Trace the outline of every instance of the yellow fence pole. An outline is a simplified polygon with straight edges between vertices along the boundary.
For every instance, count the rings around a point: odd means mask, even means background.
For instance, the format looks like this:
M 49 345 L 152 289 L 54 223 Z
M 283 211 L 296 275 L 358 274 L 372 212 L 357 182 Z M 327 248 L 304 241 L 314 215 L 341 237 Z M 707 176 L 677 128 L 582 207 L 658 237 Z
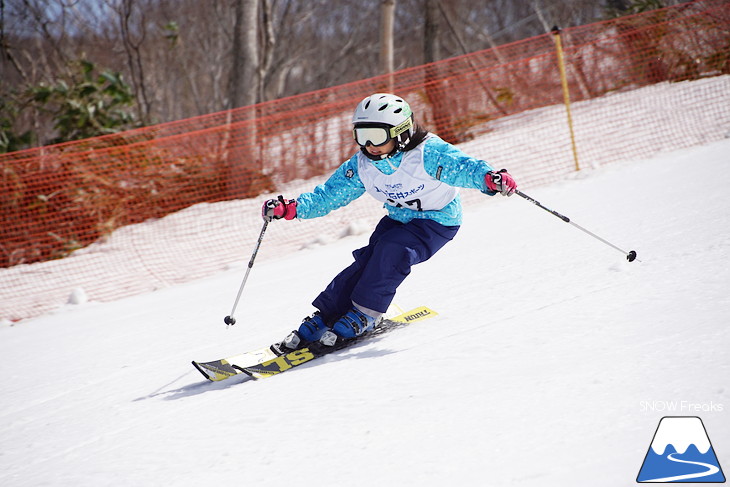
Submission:
M 568 123 L 572 149 L 576 171 L 580 170 L 577 148 L 575 140 L 571 110 L 570 105 L 570 98 L 567 79 L 561 36 L 561 31 L 559 27 L 556 26 L 551 30 L 555 41 L 558 61 L 562 88 Z

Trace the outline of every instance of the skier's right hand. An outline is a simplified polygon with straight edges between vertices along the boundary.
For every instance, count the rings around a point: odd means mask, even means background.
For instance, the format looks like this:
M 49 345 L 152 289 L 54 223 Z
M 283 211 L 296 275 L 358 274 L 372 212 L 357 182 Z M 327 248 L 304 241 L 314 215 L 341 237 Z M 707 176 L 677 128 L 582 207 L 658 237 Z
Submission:
M 296 217 L 296 200 L 293 199 L 289 200 L 284 199 L 282 195 L 278 195 L 278 199 L 272 199 L 266 200 L 262 206 L 262 217 L 265 221 L 270 222 L 275 219 L 282 219 L 291 220 Z

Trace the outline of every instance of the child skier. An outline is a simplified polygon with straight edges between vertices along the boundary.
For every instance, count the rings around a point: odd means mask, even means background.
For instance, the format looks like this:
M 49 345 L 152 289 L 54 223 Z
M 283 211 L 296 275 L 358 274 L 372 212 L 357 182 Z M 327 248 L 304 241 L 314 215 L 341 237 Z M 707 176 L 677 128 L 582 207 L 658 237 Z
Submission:
M 377 93 L 367 97 L 357 105 L 353 118 L 353 137 L 361 149 L 336 170 L 325 183 L 295 199 L 269 199 L 262 206 L 262 216 L 267 221 L 317 218 L 348 204 L 366 192 L 384 204 L 388 214 L 381 219 L 370 237 L 368 245 L 353 252 L 354 262 L 336 276 L 312 303 L 318 311 L 303 320 L 302 324 L 281 342 L 271 347 L 276 353 L 283 354 L 315 341 L 332 347 L 338 340 L 356 337 L 374 328 L 393 299 L 397 288 L 409 274 L 412 266 L 428 259 L 455 236 L 462 222 L 462 208 L 457 188 L 473 188 L 489 195 L 500 194 L 510 196 L 517 188 L 515 181 L 506 170 L 496 171 L 484 161 L 468 156 L 459 149 L 415 124 L 409 103 L 393 94 Z

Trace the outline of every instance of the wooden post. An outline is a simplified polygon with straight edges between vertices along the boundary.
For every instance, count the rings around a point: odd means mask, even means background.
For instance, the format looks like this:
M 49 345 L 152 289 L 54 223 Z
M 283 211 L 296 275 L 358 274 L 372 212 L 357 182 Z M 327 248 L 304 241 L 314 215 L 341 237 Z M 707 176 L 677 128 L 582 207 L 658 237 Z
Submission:
M 576 171 L 580 171 L 580 168 L 574 132 L 573 123 L 570 105 L 570 98 L 565 65 L 561 36 L 561 31 L 559 27 L 553 26 L 552 33 L 555 41 L 560 74 L 562 88 L 568 123 L 572 149 Z

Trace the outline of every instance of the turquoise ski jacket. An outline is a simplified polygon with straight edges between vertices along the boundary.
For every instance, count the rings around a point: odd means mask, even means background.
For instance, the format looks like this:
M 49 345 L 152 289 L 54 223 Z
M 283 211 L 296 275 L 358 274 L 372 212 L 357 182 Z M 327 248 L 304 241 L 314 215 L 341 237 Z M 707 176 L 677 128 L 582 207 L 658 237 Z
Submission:
M 430 133 L 428 138 L 423 142 L 423 160 L 424 168 L 428 175 L 444 183 L 454 187 L 475 189 L 489 195 L 497 194 L 486 189 L 485 173 L 495 170 L 485 161 L 469 156 L 453 145 Z M 318 186 L 311 192 L 301 194 L 297 199 L 297 218 L 310 219 L 323 216 L 350 203 L 364 194 L 366 189 L 358 174 L 358 152 L 333 172 L 326 182 Z M 461 226 L 463 210 L 458 193 L 451 202 L 439 210 L 420 211 L 407 207 L 400 207 L 384 204 L 390 218 L 403 223 L 419 218 L 431 219 L 445 226 Z M 383 174 L 393 174 L 399 166 L 404 154 L 400 151 L 392 157 L 377 161 L 369 160 Z

